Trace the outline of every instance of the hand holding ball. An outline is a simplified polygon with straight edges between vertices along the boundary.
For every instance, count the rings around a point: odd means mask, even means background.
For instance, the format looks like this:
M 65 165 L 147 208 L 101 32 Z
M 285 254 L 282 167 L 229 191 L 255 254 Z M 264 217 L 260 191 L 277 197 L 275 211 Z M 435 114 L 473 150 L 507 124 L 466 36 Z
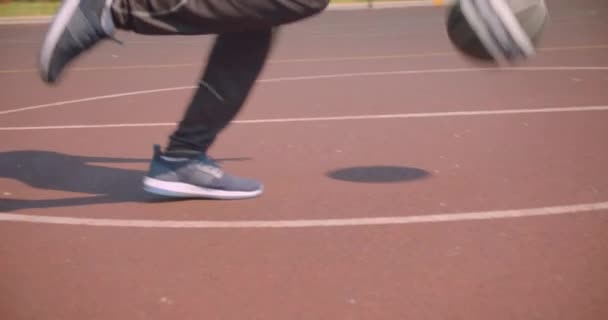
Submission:
M 544 0 L 456 0 L 448 9 L 448 15 L 446 23 L 447 34 L 452 44 L 464 55 L 475 60 L 499 63 L 514 63 L 528 59 L 536 54 L 537 47 L 548 18 L 548 11 Z

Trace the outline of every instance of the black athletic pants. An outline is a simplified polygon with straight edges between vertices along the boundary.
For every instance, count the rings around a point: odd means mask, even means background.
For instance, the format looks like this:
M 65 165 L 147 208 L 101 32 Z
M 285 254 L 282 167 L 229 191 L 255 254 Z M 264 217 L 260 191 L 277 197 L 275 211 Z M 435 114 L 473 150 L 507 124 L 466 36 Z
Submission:
M 117 28 L 147 35 L 201 35 L 216 34 L 217 38 L 198 86 L 177 128 L 170 137 L 167 151 L 191 151 L 206 152 L 215 140 L 220 131 L 226 127 L 242 107 L 265 64 L 272 44 L 274 28 L 318 14 L 327 7 L 329 0 L 114 0 L 112 7 L 113 18 Z

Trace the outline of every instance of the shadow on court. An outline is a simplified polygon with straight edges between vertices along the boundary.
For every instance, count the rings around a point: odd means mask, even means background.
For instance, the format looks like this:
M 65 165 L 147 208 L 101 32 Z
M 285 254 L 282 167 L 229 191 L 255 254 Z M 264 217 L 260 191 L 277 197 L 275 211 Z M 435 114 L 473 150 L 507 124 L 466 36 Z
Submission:
M 114 164 L 141 164 L 142 168 L 147 169 L 150 159 L 117 158 L 103 157 L 90 157 L 65 154 L 47 151 L 15 151 L 13 152 L 0 152 L 0 178 L 12 179 L 40 190 L 46 190 L 78 193 L 82 195 L 64 198 L 48 199 L 16 199 L 2 193 L 11 190 L 3 190 L 0 186 L 0 212 L 12 211 L 33 208 L 47 208 L 81 206 L 100 204 L 138 202 L 159 202 L 176 200 L 156 196 L 146 193 L 142 189 L 142 179 L 147 172 L 143 170 L 110 167 Z M 367 166 L 340 169 L 326 173 L 328 178 L 356 183 L 393 183 L 417 180 L 431 176 L 427 171 L 415 168 L 395 166 Z M 217 158 L 218 163 L 232 161 L 247 161 L 251 158 Z
M 333 179 L 344 181 L 359 183 L 392 183 L 407 182 L 415 180 L 424 179 L 430 177 L 430 173 L 424 170 L 418 168 L 399 166 L 362 166 L 360 167 L 352 167 L 335 170 L 327 173 L 327 176 Z
M 16 180 L 37 189 L 81 193 L 82 195 L 67 198 L 30 200 L 26 199 L 12 199 L 2 193 L 10 190 L 3 190 L 0 186 L 0 211 L 12 211 L 31 208 L 45 208 L 79 206 L 98 204 L 135 202 L 151 202 L 166 201 L 166 199 L 145 193 L 142 189 L 142 179 L 147 172 L 142 170 L 108 167 L 113 164 L 128 164 L 139 163 L 147 169 L 150 159 L 137 159 L 78 156 L 46 151 L 17 151 L 13 152 L 0 152 L 0 178 L 4 178 Z M 216 159 L 219 163 L 229 161 L 245 161 L 251 158 L 224 158 Z

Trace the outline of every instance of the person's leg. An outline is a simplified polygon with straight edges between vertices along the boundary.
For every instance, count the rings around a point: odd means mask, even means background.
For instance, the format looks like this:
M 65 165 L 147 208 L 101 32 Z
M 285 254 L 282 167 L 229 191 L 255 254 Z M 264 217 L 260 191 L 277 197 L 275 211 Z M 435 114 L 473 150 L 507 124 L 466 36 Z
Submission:
M 321 12 L 327 6 L 328 0 L 118 0 L 111 6 L 112 0 L 85 1 L 81 0 L 65 0 L 50 28 L 41 50 L 40 68 L 43 80 L 50 83 L 56 82 L 63 69 L 80 54 L 96 45 L 100 41 L 112 36 L 116 28 L 143 34 L 193 34 L 219 34 L 201 81 L 177 129 L 171 137 L 167 152 L 162 152 L 157 145 L 148 173 L 144 179 L 144 190 L 157 194 L 180 197 L 204 197 L 228 199 L 253 197 L 262 193 L 263 185 L 257 181 L 226 174 L 206 153 L 218 134 L 238 113 L 250 92 L 266 61 L 272 40 L 272 29 L 277 26 L 299 20 Z
M 226 173 L 208 156 L 207 151 L 221 130 L 225 128 L 241 109 L 266 61 L 272 44 L 273 34 L 272 29 L 260 29 L 254 31 L 225 33 L 218 36 L 211 52 L 208 63 L 197 88 L 178 127 L 170 137 L 168 146 L 164 152 L 157 145 L 149 171 L 143 182 L 145 190 L 151 193 L 177 197 L 207 197 L 229 199 L 254 197 L 262 193 L 263 185 L 255 180 L 233 176 Z
M 327 7 L 330 0 L 171 0 L 113 0 L 112 9 L 115 22 L 119 29 L 130 30 L 140 34 L 150 34 L 155 35 L 170 34 L 193 35 L 248 31 L 256 29 L 267 29 L 277 26 L 298 21 L 319 13 Z
M 272 44 L 273 32 L 270 28 L 255 31 L 226 33 L 218 36 L 201 79 L 181 122 L 176 131 L 171 135 L 167 153 L 174 153 L 190 150 L 205 153 L 214 141 L 217 135 L 237 114 L 245 102 L 267 59 Z
M 53 20 L 42 45 L 39 60 L 40 76 L 48 84 L 56 83 L 66 66 L 68 65 L 84 52 L 96 46 L 100 41 L 112 38 L 116 29 L 128 30 L 139 34 L 160 35 L 193 35 L 216 34 L 268 29 L 307 18 L 323 11 L 330 0 L 150 0 L 64 0 Z

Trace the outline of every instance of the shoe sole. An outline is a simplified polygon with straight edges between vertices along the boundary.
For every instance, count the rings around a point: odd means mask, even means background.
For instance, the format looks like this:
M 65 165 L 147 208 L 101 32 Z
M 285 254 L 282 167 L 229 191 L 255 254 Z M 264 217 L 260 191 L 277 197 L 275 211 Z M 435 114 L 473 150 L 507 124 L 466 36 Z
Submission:
M 69 22 L 79 5 L 80 0 L 64 0 L 55 17 L 52 22 L 41 49 L 40 60 L 41 76 L 44 81 L 51 83 L 56 80 L 50 76 L 50 65 L 53 53 L 62 34 L 66 29 Z
M 154 194 L 168 197 L 189 198 L 202 198 L 227 200 L 234 199 L 243 199 L 256 197 L 263 193 L 263 189 L 252 191 L 232 191 L 216 189 L 205 188 L 189 184 L 177 182 L 169 182 L 147 177 L 145 177 L 143 181 L 143 189 L 147 192 Z

